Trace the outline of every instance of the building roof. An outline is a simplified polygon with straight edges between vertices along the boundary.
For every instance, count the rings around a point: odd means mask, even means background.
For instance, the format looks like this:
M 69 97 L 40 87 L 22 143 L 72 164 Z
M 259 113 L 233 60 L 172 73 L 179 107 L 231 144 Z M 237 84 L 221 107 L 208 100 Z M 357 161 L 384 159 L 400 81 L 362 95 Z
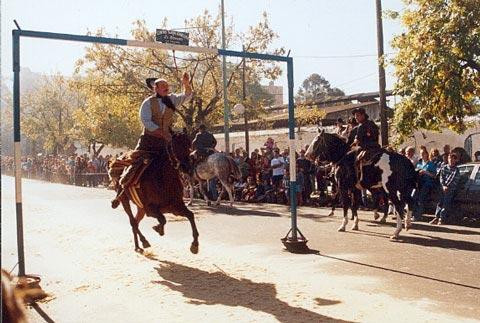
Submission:
M 322 105 L 341 102 L 352 101 L 356 100 L 360 102 L 370 102 L 375 101 L 375 99 L 379 97 L 379 92 L 363 92 L 354 94 L 331 98 L 326 99 L 300 103 L 300 104 L 309 106 L 318 105 Z M 268 110 L 280 110 L 286 108 L 288 108 L 288 104 L 281 105 L 273 106 L 265 108 Z M 394 95 L 392 90 L 386 90 L 386 97 Z

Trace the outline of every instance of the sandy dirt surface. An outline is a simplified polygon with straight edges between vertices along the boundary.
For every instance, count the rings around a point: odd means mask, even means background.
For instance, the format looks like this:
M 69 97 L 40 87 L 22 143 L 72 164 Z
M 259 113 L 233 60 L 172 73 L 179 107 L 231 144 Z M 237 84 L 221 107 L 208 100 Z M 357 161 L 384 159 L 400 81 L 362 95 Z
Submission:
M 448 322 L 473 321 L 480 316 L 480 229 L 454 226 L 433 226 L 418 224 L 408 233 L 403 232 L 401 242 L 392 242 L 387 238 L 393 231 L 393 221 L 381 226 L 373 222 L 371 213 L 361 213 L 360 231 L 335 232 L 341 221 L 339 210 L 334 217 L 327 217 L 327 209 L 302 208 L 299 212 L 299 227 L 309 239 L 309 246 L 320 254 L 296 255 L 284 251 L 279 239 L 285 235 L 290 225 L 289 212 L 286 206 L 240 204 L 234 210 L 224 207 L 207 207 L 200 201 L 191 209 L 195 212 L 200 236 L 200 254 L 190 254 L 191 230 L 187 221 L 169 216 L 165 236 L 161 237 L 150 228 L 157 222 L 150 218 L 141 223 L 141 229 L 152 245 L 143 255 L 135 253 L 128 219 L 121 209 L 111 210 L 109 202 L 113 195 L 112 191 L 23 180 L 26 272 L 42 275 L 42 288 L 52 296 L 38 305 L 54 322 L 314 322 L 337 321 L 372 322 Z M 14 193 L 13 178 L 2 176 L 2 267 L 11 270 L 17 261 Z M 44 322 L 36 310 L 28 309 L 31 322 Z

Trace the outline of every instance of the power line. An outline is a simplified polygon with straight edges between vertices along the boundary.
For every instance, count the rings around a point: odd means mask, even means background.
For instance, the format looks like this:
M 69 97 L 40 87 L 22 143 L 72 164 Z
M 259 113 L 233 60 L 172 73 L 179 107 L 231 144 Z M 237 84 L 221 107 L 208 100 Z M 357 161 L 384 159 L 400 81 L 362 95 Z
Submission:
M 338 87 L 351 83 L 367 78 L 372 76 L 376 74 L 376 72 L 372 73 L 371 73 L 355 79 L 353 79 L 349 81 L 342 83 L 338 85 L 335 86 Z

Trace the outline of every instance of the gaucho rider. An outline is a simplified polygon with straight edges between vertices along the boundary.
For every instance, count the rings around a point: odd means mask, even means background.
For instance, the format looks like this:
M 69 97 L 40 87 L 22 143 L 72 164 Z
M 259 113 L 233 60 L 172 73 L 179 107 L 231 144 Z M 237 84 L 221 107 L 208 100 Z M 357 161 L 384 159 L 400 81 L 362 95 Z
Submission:
M 192 90 L 188 73 L 183 73 L 182 83 L 184 88 L 184 92 L 179 94 L 169 94 L 169 83 L 164 79 L 154 79 L 150 78 L 146 80 L 147 86 L 156 93 L 144 100 L 140 109 L 140 118 L 144 128 L 143 132 L 135 148 L 136 151 L 161 151 L 164 149 L 168 149 L 172 139 L 171 132 L 171 126 L 174 113 L 176 108 L 191 98 L 192 94 Z M 134 162 L 125 172 L 122 176 L 120 183 L 125 191 L 135 174 L 141 167 L 142 163 Z M 118 198 L 121 193 L 111 202 L 113 207 L 118 206 Z
M 380 151 L 381 147 L 378 142 L 379 140 L 379 128 L 373 121 L 369 120 L 369 117 L 364 108 L 357 108 L 352 111 L 352 113 L 359 124 L 351 132 L 347 141 L 347 144 L 353 147 L 356 146 L 359 148 L 353 148 L 349 154 L 353 154 L 357 153 L 357 158 L 355 162 L 355 169 L 357 173 L 357 180 L 358 178 L 357 188 L 361 189 L 363 188 L 360 182 L 362 175 L 362 162 L 368 162 Z
M 350 146 L 358 146 L 363 151 L 365 151 L 363 160 L 368 160 L 381 148 L 379 144 L 379 128 L 373 121 L 369 120 L 369 117 L 364 108 L 357 108 L 351 111 L 359 125 L 352 130 L 346 143 Z
M 217 142 L 215 138 L 211 133 L 207 131 L 206 126 L 203 124 L 199 126 L 199 131 L 196 135 L 192 143 L 192 146 L 195 150 L 193 155 L 198 159 L 202 160 L 214 151 Z

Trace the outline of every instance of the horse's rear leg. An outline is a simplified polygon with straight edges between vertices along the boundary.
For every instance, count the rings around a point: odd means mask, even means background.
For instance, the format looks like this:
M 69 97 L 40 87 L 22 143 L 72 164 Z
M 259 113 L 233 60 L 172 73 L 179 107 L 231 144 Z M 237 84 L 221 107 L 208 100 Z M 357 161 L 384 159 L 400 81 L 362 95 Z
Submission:
M 154 231 L 156 231 L 161 236 L 163 236 L 165 232 L 164 228 L 166 223 L 166 219 L 164 215 L 156 208 L 149 206 L 147 206 L 145 212 L 151 217 L 152 217 L 156 218 L 159 223 L 159 224 L 152 227 Z
M 402 227 L 402 223 L 403 209 L 402 204 L 398 198 L 397 193 L 397 191 L 393 191 L 389 190 L 389 198 L 394 205 L 397 213 L 396 220 L 397 224 L 394 233 L 390 238 L 392 240 L 398 240 L 399 236 L 400 231 L 401 233 Z
M 173 214 L 186 217 L 189 221 L 191 225 L 192 230 L 193 240 L 191 244 L 190 250 L 193 254 L 197 254 L 199 250 L 199 244 L 198 240 L 199 234 L 196 225 L 193 212 L 192 212 L 184 205 L 182 204 L 177 207 L 173 213 Z
M 206 182 L 204 181 L 199 179 L 199 187 L 200 191 L 203 196 L 205 201 L 206 201 L 207 205 L 210 206 L 211 204 L 211 203 L 206 193 L 203 185 Z
M 231 207 L 233 207 L 233 204 L 234 200 L 232 192 L 233 190 L 233 185 L 231 185 L 227 182 L 229 181 L 220 180 L 221 183 L 223 187 L 227 192 L 229 196 L 230 206 Z M 223 188 L 222 191 L 223 193 Z
M 226 189 L 225 184 L 224 186 L 223 181 L 221 181 L 222 190 L 221 191 L 218 196 L 217 200 L 216 201 L 216 205 L 220 205 L 220 202 L 223 195 Z
M 405 190 L 401 192 L 400 197 L 403 204 L 407 203 L 408 209 L 408 210 L 404 220 L 405 229 L 407 232 L 410 228 L 412 223 L 411 221 L 412 213 L 413 213 L 414 201 L 412 197 L 412 193 L 413 189 L 411 190 Z

